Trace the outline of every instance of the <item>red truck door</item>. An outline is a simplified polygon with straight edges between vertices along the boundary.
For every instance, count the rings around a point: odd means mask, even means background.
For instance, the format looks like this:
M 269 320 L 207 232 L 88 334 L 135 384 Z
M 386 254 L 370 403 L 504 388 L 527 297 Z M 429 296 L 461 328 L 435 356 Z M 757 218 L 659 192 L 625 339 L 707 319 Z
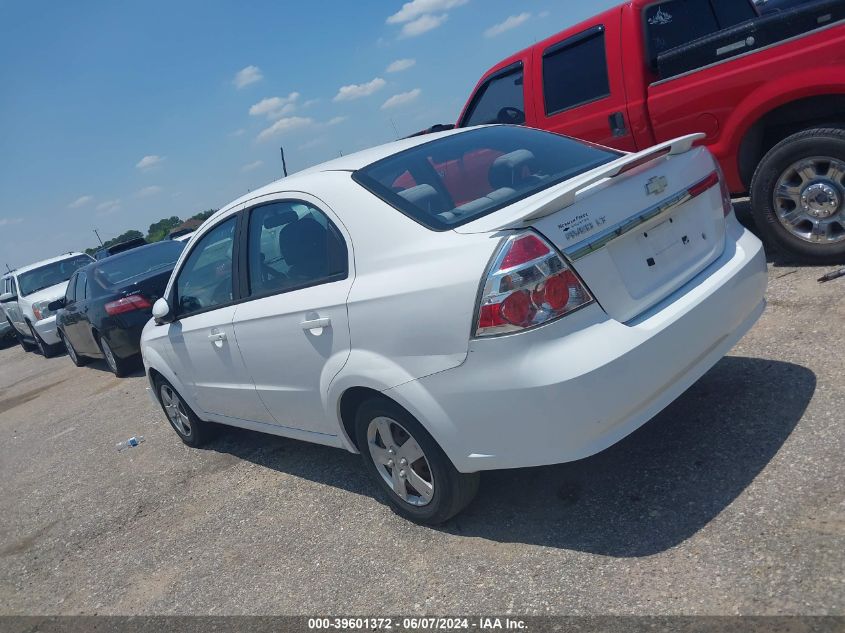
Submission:
M 596 17 L 593 23 L 585 22 L 584 29 L 574 34 L 567 32 L 560 40 L 534 47 L 531 64 L 535 122 L 529 117 L 529 125 L 628 151 L 637 150 L 631 131 L 621 64 L 621 9 L 615 9 Z

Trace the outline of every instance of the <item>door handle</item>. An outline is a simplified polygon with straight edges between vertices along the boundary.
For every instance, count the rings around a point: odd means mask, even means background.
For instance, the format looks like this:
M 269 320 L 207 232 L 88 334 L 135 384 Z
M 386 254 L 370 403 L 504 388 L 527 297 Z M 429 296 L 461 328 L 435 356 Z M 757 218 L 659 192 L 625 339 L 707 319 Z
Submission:
M 623 112 L 615 112 L 608 117 L 609 125 L 612 132 L 613 136 L 617 138 L 626 136 L 628 132 Z
M 225 332 L 218 332 L 216 333 L 212 333 L 208 335 L 208 340 L 213 342 L 224 341 L 228 338 Z
M 331 319 L 328 317 L 319 318 L 310 320 L 306 320 L 301 323 L 303 330 L 308 330 L 325 328 L 331 326 Z

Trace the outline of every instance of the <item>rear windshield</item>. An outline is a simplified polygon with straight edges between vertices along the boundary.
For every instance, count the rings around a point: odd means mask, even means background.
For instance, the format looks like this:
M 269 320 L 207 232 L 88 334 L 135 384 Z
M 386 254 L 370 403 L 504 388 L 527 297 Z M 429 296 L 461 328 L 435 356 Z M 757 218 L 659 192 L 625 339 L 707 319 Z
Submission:
M 396 154 L 372 164 L 356 172 L 353 177 L 357 182 L 406 215 L 432 230 L 447 230 L 469 222 L 619 157 L 619 153 L 562 136 L 519 126 L 494 126 L 475 129 L 441 138 Z
M 172 268 L 179 257 L 185 245 L 183 242 L 167 241 L 131 250 L 123 254 L 110 257 L 97 266 L 94 275 L 99 284 L 105 287 L 114 286 L 128 281 L 136 277 L 168 268 Z
M 20 274 L 18 278 L 20 293 L 25 296 L 57 284 L 68 281 L 76 270 L 92 262 L 92 258 L 87 255 L 79 255 L 51 263 Z

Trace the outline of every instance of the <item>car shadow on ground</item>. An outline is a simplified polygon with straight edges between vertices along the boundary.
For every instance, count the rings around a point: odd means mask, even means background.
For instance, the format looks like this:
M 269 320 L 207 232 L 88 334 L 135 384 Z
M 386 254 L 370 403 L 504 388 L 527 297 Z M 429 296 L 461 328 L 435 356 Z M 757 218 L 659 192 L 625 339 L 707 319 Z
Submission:
M 483 473 L 478 497 L 461 515 L 436 529 L 452 534 L 479 537 L 498 542 L 525 543 L 619 557 L 647 556 L 671 548 L 693 535 L 726 508 L 769 463 L 798 424 L 815 391 L 815 373 L 795 364 L 754 358 L 726 357 L 668 408 L 634 434 L 598 455 L 569 464 Z M 363 495 L 381 495 L 368 478 L 357 456 L 335 449 L 239 430 L 226 431 L 209 447 L 279 471 Z

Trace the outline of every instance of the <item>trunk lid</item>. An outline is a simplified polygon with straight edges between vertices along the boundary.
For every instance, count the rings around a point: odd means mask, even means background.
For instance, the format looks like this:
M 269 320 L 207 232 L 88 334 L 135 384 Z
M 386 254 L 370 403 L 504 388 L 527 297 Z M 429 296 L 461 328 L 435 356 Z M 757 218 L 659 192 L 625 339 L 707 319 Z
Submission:
M 689 190 L 712 175 L 718 167 L 707 149 L 691 147 L 699 134 L 662 144 L 637 154 L 630 154 L 480 219 L 454 229 L 462 234 L 532 227 L 561 250 L 608 315 L 621 322 L 627 322 L 656 304 L 686 283 L 721 255 L 725 242 L 725 225 L 721 191 L 717 181 L 694 197 Z

